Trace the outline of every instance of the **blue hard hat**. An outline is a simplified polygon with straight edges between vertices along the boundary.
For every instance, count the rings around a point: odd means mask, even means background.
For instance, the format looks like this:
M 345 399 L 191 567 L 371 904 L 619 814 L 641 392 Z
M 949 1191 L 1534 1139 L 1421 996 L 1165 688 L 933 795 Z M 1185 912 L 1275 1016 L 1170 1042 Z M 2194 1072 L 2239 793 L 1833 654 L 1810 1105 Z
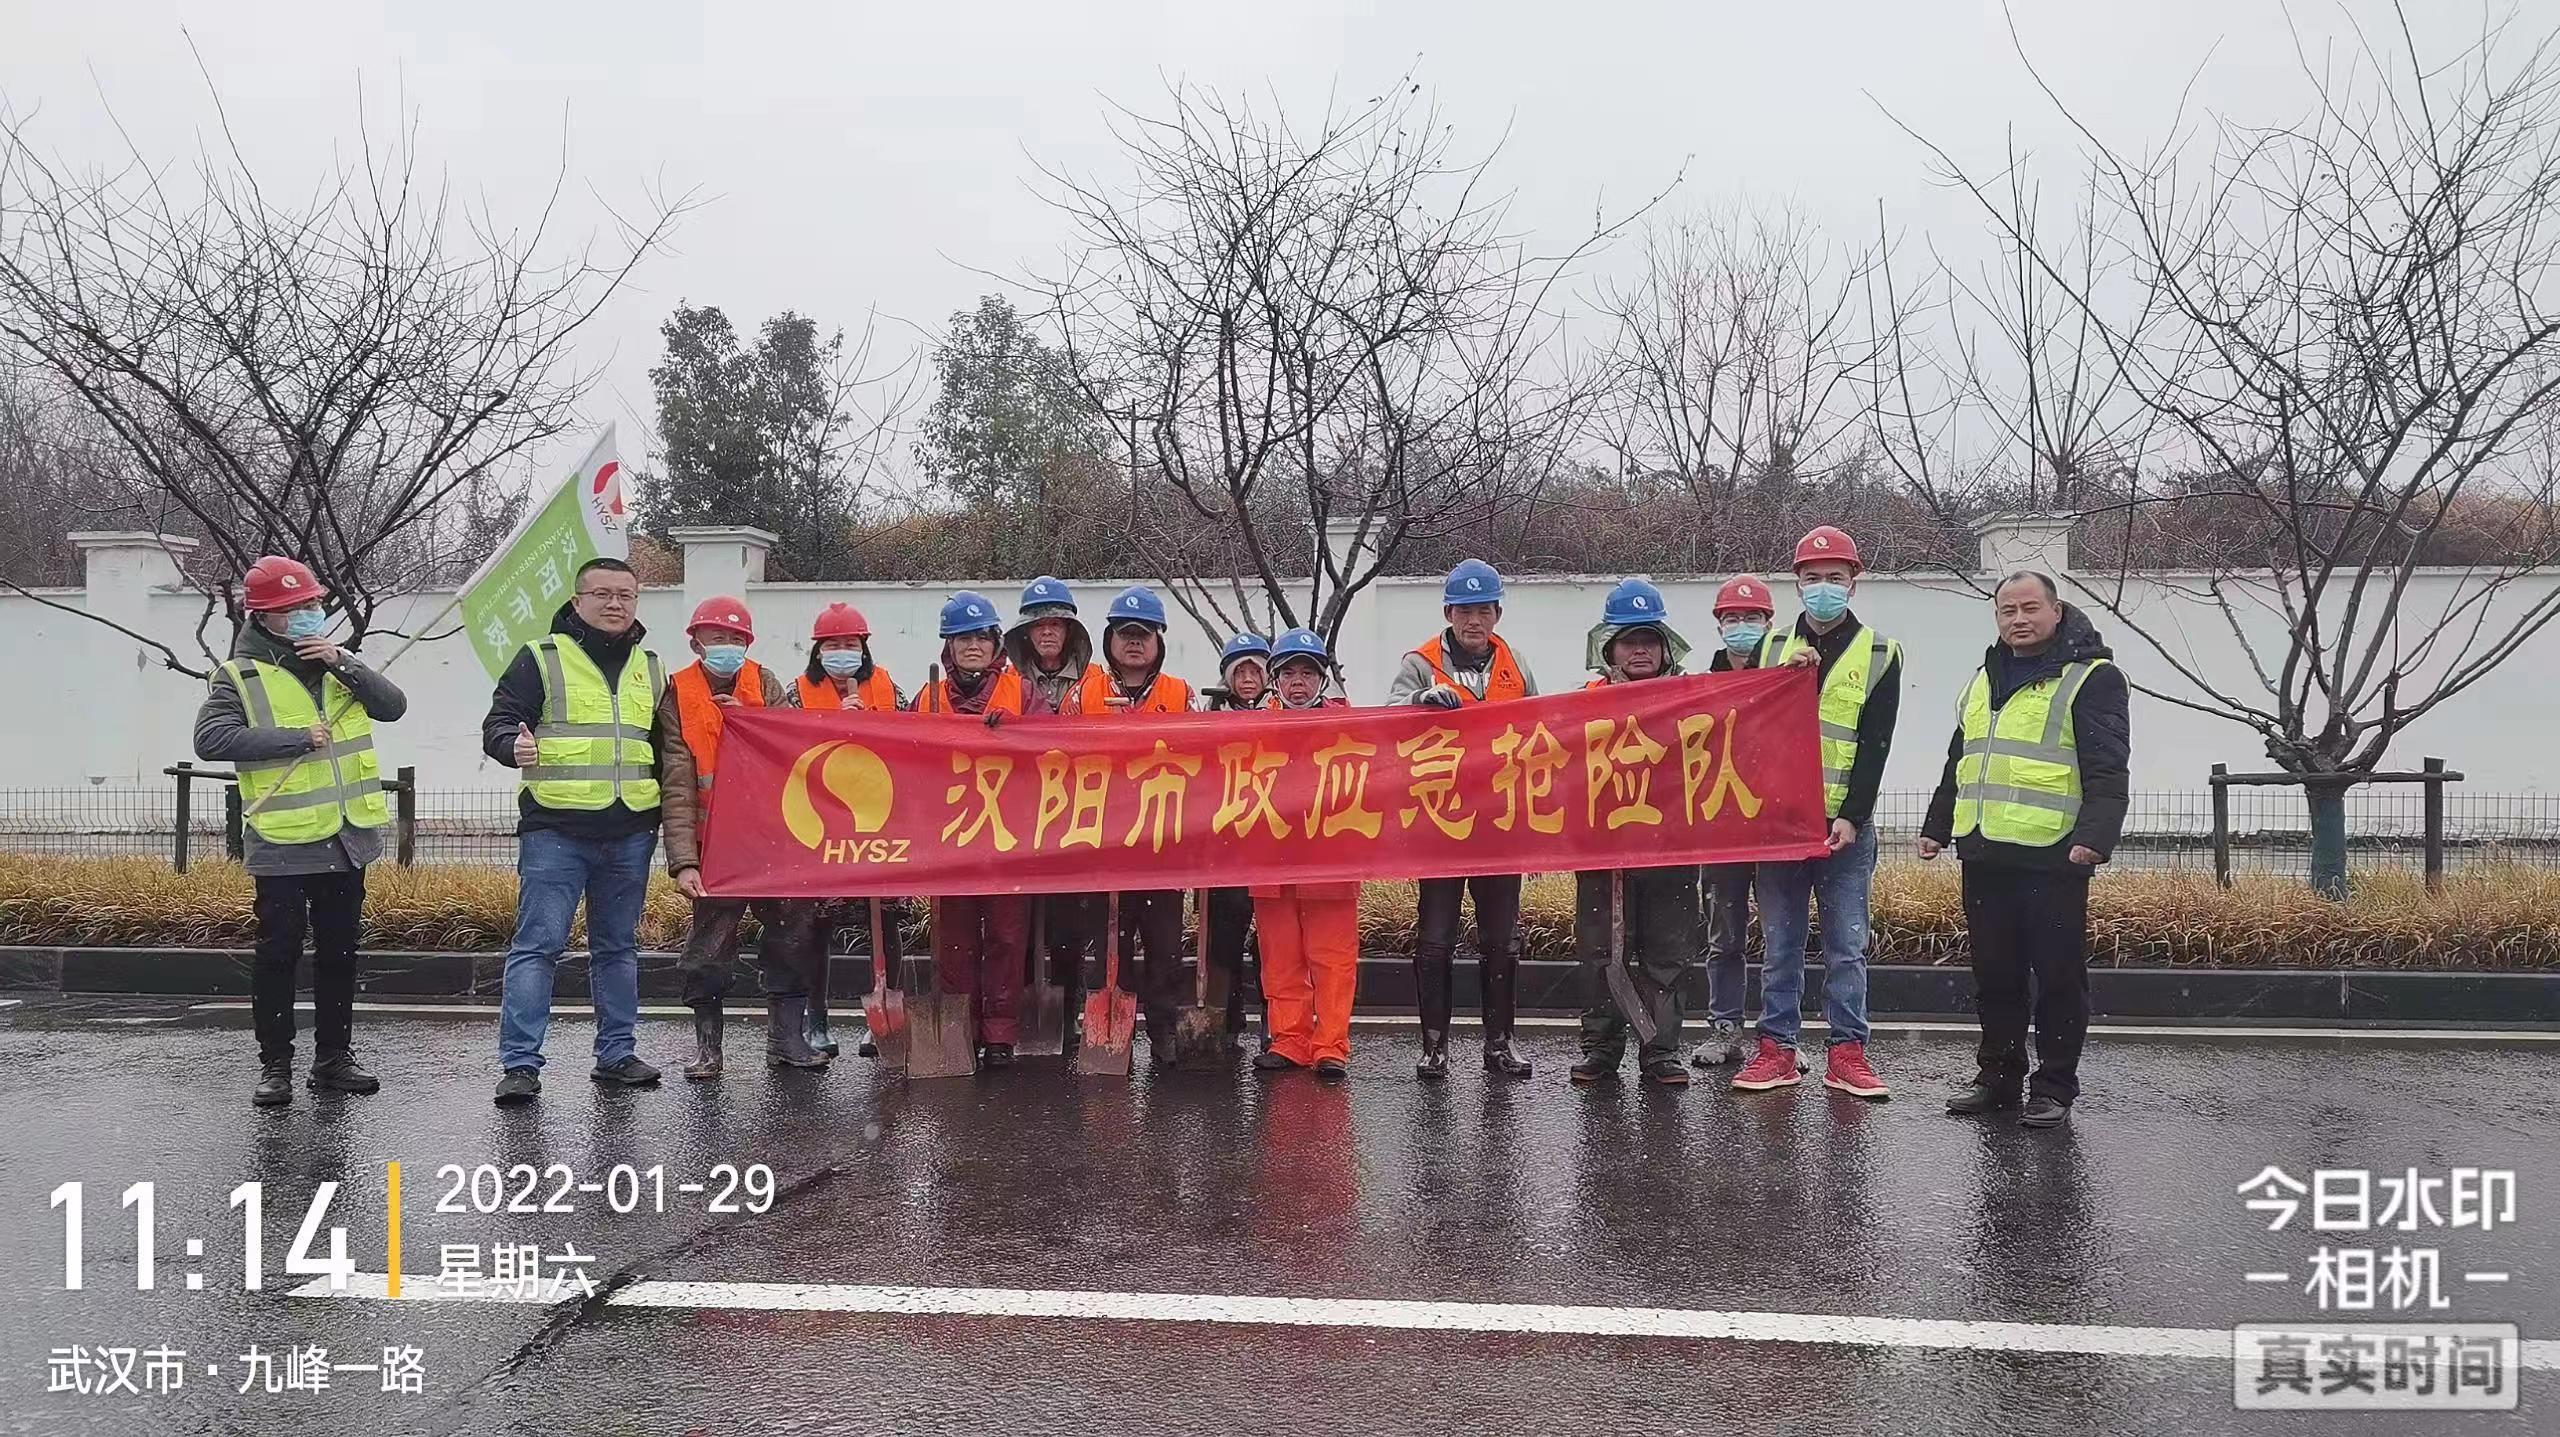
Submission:
M 1311 629 L 1299 627 L 1286 630 L 1273 644 L 1270 651 L 1272 664 L 1275 671 L 1291 659 L 1312 659 L 1322 668 L 1330 665 L 1330 656 L 1323 639 Z
M 1127 622 L 1141 623 L 1161 631 L 1167 628 L 1166 610 L 1160 597 L 1145 585 L 1133 585 L 1123 590 L 1111 601 L 1106 618 L 1106 630 L 1111 626 Z
M 1074 616 L 1077 612 L 1077 604 L 1072 592 L 1063 581 L 1053 576 L 1043 575 L 1032 581 L 1023 589 L 1018 606 L 1017 622 L 1048 616 Z
M 1230 667 L 1241 659 L 1251 658 L 1269 664 L 1272 653 L 1271 643 L 1260 634 L 1242 633 L 1229 639 L 1222 648 L 1219 661 L 1219 672 L 1223 677 Z
M 946 639 L 973 633 L 999 630 L 1001 626 L 995 605 L 983 595 L 972 591 L 962 591 L 949 598 L 940 610 L 939 637 Z
M 1460 561 L 1449 573 L 1444 583 L 1443 607 L 1481 603 L 1501 603 L 1504 598 L 1504 582 L 1501 575 L 1489 564 L 1476 558 Z
M 1638 578 L 1625 578 L 1610 591 L 1604 603 L 1602 622 L 1613 627 L 1666 626 L 1669 619 L 1662 592 L 1651 582 Z

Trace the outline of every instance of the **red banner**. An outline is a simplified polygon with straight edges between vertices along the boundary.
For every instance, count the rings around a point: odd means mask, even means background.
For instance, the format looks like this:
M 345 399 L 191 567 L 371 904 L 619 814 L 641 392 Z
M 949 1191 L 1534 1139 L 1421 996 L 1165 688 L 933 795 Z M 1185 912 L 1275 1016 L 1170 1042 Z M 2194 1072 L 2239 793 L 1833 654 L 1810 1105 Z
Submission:
M 1818 856 L 1826 826 L 1816 741 L 1816 682 L 1809 668 L 1660 679 L 1452 711 L 1409 707 L 1181 715 L 1009 719 L 992 731 L 977 717 L 746 709 L 728 711 L 703 859 L 708 888 L 726 896 L 880 896 L 1163 889 L 1733 862 Z

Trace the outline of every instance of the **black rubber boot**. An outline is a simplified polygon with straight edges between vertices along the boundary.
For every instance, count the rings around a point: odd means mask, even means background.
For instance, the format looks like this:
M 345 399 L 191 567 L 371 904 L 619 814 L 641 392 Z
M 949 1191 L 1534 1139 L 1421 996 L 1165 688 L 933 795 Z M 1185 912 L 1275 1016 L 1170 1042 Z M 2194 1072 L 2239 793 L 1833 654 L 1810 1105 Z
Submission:
M 1425 1030 L 1422 1035 L 1422 1053 L 1414 1068 L 1417 1078 L 1428 1081 L 1445 1081 L 1450 1072 L 1447 1054 L 1447 1033 Z
M 1587 1055 L 1570 1067 L 1569 1076 L 1571 1082 L 1577 1085 L 1587 1085 L 1616 1080 L 1620 1066 L 1616 1060 L 1605 1062 L 1595 1057 Z
M 292 1060 L 289 1056 L 262 1060 L 259 1079 L 253 1091 L 252 1104 L 261 1107 L 289 1105 L 293 1097 Z
M 1170 1016 L 1161 1017 L 1151 1014 L 1145 1020 L 1151 1062 L 1157 1067 L 1175 1069 L 1181 1065 L 1176 1021 Z
M 1010 1067 L 1014 1061 L 1014 1045 L 1007 1043 L 989 1043 L 984 1046 L 980 1055 L 980 1066 L 985 1069 L 1000 1069 Z
M 767 998 L 767 1057 L 768 1066 L 810 1069 L 825 1067 L 829 1060 L 826 1055 L 810 1045 L 805 1034 L 806 1000 L 803 995 Z
M 1487 1037 L 1484 1052 L 1484 1067 L 1487 1072 L 1514 1078 L 1526 1078 L 1533 1075 L 1533 1066 L 1529 1061 L 1517 1054 L 1508 1035 Z
M 1293 1070 L 1301 1066 L 1293 1060 L 1269 1048 L 1264 1048 L 1252 1061 L 1252 1067 L 1257 1071 L 1266 1073 Z
M 807 1015 L 805 1035 L 808 1046 L 830 1058 L 838 1056 L 841 1044 L 831 1035 L 830 1016 L 826 995 L 814 989 L 807 997 Z
M 724 1066 L 723 1047 L 725 1016 L 723 1004 L 716 1001 L 697 1005 L 694 1009 L 693 1028 L 697 1049 L 697 1059 L 684 1067 L 684 1077 L 694 1081 L 707 1081 L 722 1076 Z
M 308 1077 L 308 1086 L 314 1091 L 333 1091 L 354 1094 L 371 1094 L 378 1091 L 380 1085 L 377 1078 L 360 1067 L 347 1050 L 321 1054 L 315 1061 Z
M 1347 1080 L 1347 1065 L 1342 1060 L 1331 1058 L 1318 1059 L 1315 1065 L 1315 1073 L 1319 1082 L 1329 1086 L 1341 1084 Z

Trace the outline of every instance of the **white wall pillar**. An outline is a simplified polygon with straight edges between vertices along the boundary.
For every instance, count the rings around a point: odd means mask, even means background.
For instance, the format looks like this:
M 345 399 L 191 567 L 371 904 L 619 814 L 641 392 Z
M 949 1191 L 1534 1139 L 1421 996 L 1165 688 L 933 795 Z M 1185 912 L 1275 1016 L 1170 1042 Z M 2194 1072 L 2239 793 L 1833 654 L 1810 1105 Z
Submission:
M 169 691 L 153 677 L 164 661 L 160 652 L 121 634 L 100 630 L 98 644 L 86 650 L 90 666 L 86 684 L 72 690 L 83 695 L 78 731 L 84 735 L 81 772 L 92 782 L 139 782 L 184 755 L 152 753 L 142 720 L 166 700 Z M 180 640 L 154 632 L 149 608 L 153 592 L 185 586 L 180 562 L 200 546 L 193 538 L 142 531 L 83 531 L 66 535 L 84 557 L 84 611 L 129 631 L 179 645 Z
M 681 548 L 686 610 L 717 594 L 753 601 L 746 590 L 764 582 L 766 554 L 779 538 L 775 533 L 747 526 L 700 526 L 669 529 L 667 537 Z
M 1979 542 L 1980 565 L 1986 574 L 1995 577 L 2022 571 L 2036 571 L 2058 579 L 2069 566 L 2069 538 L 2077 520 L 2068 514 L 1995 513 L 1982 516 L 1970 525 Z
M 1381 632 L 1376 588 L 1373 581 L 1351 598 L 1333 642 L 1334 654 L 1343 674 L 1347 696 L 1356 706 L 1383 703 L 1392 674 L 1391 656 L 1381 653 L 1392 640 Z M 1350 577 L 1374 560 L 1375 530 L 1364 536 L 1360 519 L 1337 517 L 1326 520 L 1317 538 L 1336 572 Z

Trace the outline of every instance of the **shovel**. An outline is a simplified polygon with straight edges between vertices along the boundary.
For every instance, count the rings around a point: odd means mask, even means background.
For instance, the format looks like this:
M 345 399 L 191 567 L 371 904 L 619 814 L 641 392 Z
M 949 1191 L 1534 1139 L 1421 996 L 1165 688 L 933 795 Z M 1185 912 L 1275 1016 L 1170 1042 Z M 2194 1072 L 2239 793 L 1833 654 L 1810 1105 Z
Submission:
M 1082 1075 L 1126 1077 L 1131 1072 L 1137 996 L 1121 989 L 1118 983 L 1119 943 L 1117 892 L 1108 895 L 1105 931 L 1105 966 L 1103 986 L 1086 999 L 1082 1019 L 1082 1033 L 1075 1059 L 1076 1069 Z
M 1210 955 L 1209 889 L 1197 890 L 1197 961 L 1194 1002 L 1177 1012 L 1175 1049 L 1182 1058 L 1217 1056 L 1226 1046 L 1223 1005 L 1213 1010 L 1208 1003 L 1212 963 Z
M 896 986 L 886 958 L 885 928 L 881 902 L 876 898 L 869 901 L 873 966 L 872 988 L 863 1001 L 863 1015 L 869 1042 L 883 1066 L 904 1069 L 909 1063 L 910 1033 L 903 993 Z
M 916 997 L 912 1005 L 912 1035 L 908 1068 L 912 1078 L 943 1078 L 969 1076 L 974 1073 L 976 1052 L 976 1001 L 974 993 L 945 991 L 940 987 L 938 962 L 930 965 L 933 976 L 932 990 Z M 933 909 L 934 938 L 938 944 L 946 914 L 939 899 Z
M 1019 1006 L 1017 1054 L 1023 1056 L 1058 1056 L 1064 1053 L 1066 1021 L 1066 995 L 1064 989 L 1043 976 L 1047 898 L 1034 896 L 1023 994 Z
M 1611 945 L 1605 976 L 1609 992 L 1638 1038 L 1640 1045 L 1652 1045 L 1658 1032 L 1652 1016 L 1637 994 L 1625 963 L 1624 870 L 1611 870 Z

